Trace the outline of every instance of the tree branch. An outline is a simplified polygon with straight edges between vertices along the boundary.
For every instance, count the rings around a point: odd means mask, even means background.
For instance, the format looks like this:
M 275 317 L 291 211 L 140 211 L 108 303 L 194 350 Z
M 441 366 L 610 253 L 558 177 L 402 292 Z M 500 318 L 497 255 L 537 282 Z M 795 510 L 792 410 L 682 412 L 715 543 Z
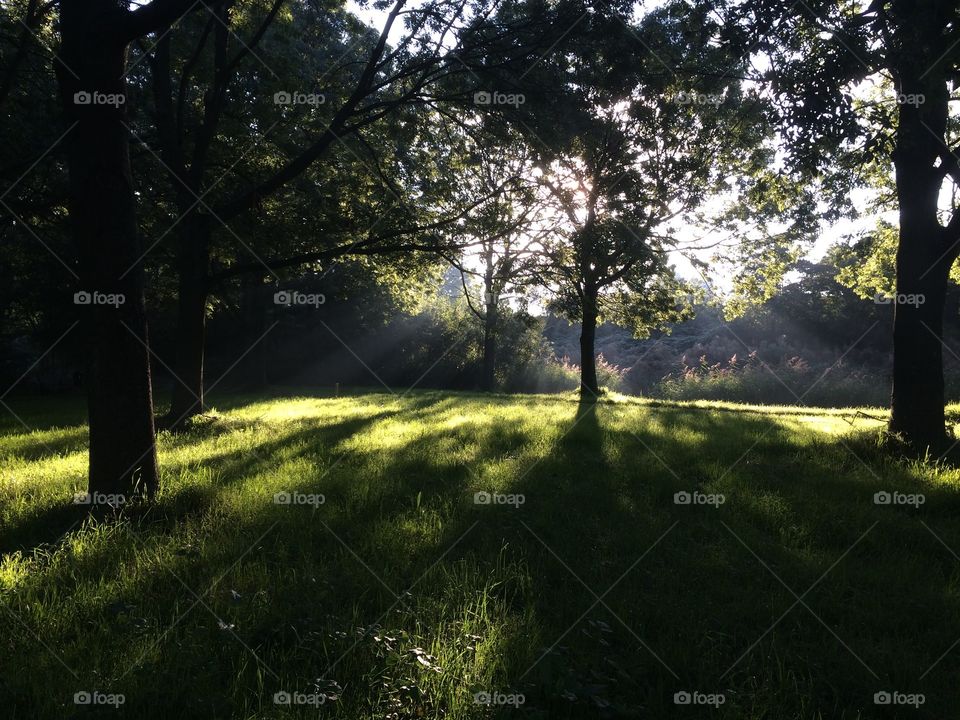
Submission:
M 197 4 L 195 0 L 153 0 L 148 5 L 142 6 L 134 11 L 125 13 L 121 18 L 114 34 L 117 39 L 125 44 L 150 33 L 167 27 L 189 12 Z M 211 0 L 209 7 L 217 7 L 223 0 Z

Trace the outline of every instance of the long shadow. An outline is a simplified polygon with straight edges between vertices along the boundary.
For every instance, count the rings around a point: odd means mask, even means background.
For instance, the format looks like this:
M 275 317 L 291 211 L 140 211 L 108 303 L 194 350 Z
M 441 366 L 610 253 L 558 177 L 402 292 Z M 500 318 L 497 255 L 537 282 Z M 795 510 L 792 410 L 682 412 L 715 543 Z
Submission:
M 884 687 L 917 687 L 921 674 L 938 657 L 919 648 L 947 646 L 936 639 L 960 635 L 949 578 L 955 574 L 955 560 L 920 521 L 954 521 L 937 535 L 954 548 L 960 541 L 956 519 L 960 496 L 954 488 L 921 482 L 906 467 L 881 456 L 868 436 L 803 444 L 760 420 L 733 423 L 700 412 L 651 417 L 631 428 L 603 425 L 603 446 L 621 448 L 621 462 L 579 480 L 607 500 L 584 504 L 582 490 L 550 481 L 554 473 L 579 469 L 563 443 L 517 487 L 537 499 L 549 487 L 549 512 L 535 528 L 548 549 L 533 602 L 550 630 L 539 632 L 545 652 L 534 652 L 534 666 L 519 662 L 504 678 L 511 688 L 522 687 L 530 703 L 559 718 L 618 716 L 699 717 L 696 709 L 674 705 L 672 694 L 686 690 L 728 693 L 722 717 L 746 717 L 753 702 L 783 710 L 782 716 L 854 717 Z M 874 504 L 874 492 L 926 493 L 923 518 L 913 509 Z M 915 717 L 941 717 L 958 697 L 942 683 Z M 800 593 L 814 589 L 807 598 L 829 627 L 801 605 L 783 626 L 764 634 L 796 600 L 778 578 Z M 675 504 L 674 492 L 726 493 L 721 507 Z M 805 706 L 777 680 L 778 668 L 766 659 L 792 667 L 806 699 Z M 505 655 L 519 659 L 531 654 L 529 638 L 515 637 Z M 879 679 L 873 678 L 853 654 L 869 651 Z M 558 600 L 574 592 L 581 596 L 555 621 Z M 626 571 L 616 588 L 588 615 L 584 611 Z M 755 455 L 733 464 L 758 434 Z M 548 567 L 562 559 L 571 572 L 550 575 Z M 904 552 L 897 551 L 886 532 L 903 539 Z M 913 586 L 922 581 L 924 613 Z M 846 641 L 858 646 L 852 654 L 844 645 Z M 593 593 L 572 576 L 577 573 Z M 829 580 L 813 587 L 829 571 Z
M 245 556 L 250 563 L 266 562 L 271 572 L 303 563 L 306 552 L 310 563 L 324 567 L 321 579 L 306 596 L 301 587 L 287 583 L 270 584 L 271 602 L 262 618 L 243 627 L 243 641 L 271 664 L 297 646 L 309 656 L 322 651 L 322 666 L 309 662 L 314 677 L 344 652 L 352 669 L 374 660 L 368 635 L 354 654 L 351 650 L 352 637 L 317 648 L 304 638 L 323 637 L 333 628 L 373 622 L 395 600 L 353 554 L 357 553 L 400 592 L 431 570 L 443 549 L 456 547 L 449 557 L 460 558 L 473 543 L 468 535 L 473 517 L 459 513 L 445 523 L 437 536 L 414 547 L 397 542 L 397 536 L 384 530 L 411 511 L 417 497 L 426 497 L 423 512 L 432 512 L 445 505 L 463 505 L 470 479 L 459 459 L 434 454 L 434 464 L 424 473 L 423 460 L 438 443 L 456 436 L 455 430 L 418 434 L 414 439 L 379 455 L 345 461 L 340 470 L 301 486 L 301 490 L 326 492 L 330 514 L 298 513 L 297 508 L 274 505 L 266 495 L 260 512 L 239 515 L 228 536 L 200 547 L 187 548 L 169 564 L 172 570 L 197 590 Z M 212 671 L 195 664 L 198 658 L 188 653 L 170 667 L 150 662 L 136 668 L 126 682 L 140 682 L 138 693 L 132 695 L 126 710 L 150 715 L 161 701 L 166 713 L 178 709 L 188 716 L 196 710 L 196 693 L 183 678 L 197 678 Z M 157 567 L 125 583 L 127 595 L 118 599 L 102 596 L 102 617 L 91 632 L 103 634 L 100 645 L 110 645 L 109 627 L 127 623 L 127 614 L 112 618 L 110 606 L 138 605 L 136 612 L 143 612 L 144 599 L 169 597 L 172 578 Z M 90 548 L 69 568 L 52 568 L 47 579 L 55 585 L 71 583 L 69 578 L 106 572 L 105 567 L 120 561 L 109 546 Z M 246 651 L 222 632 L 215 632 L 203 655 L 232 662 Z M 197 521 L 176 512 L 184 536 L 193 536 Z M 328 441 L 315 432 L 312 443 L 298 451 L 312 454 Z M 199 633 L 207 616 L 202 608 L 187 626 Z M 246 597 L 256 597 L 258 588 L 249 589 L 236 577 L 233 581 Z M 401 619 L 391 616 L 382 618 L 384 625 L 413 621 L 410 614 Z M 372 470 L 381 482 L 357 486 Z M 431 574 L 420 586 L 437 590 L 436 578 Z M 168 689 L 155 697 L 143 689 L 159 685 Z M 433 400 L 415 402 L 420 409 L 441 404 Z M 159 536 L 146 527 L 149 544 Z M 185 590 L 183 604 L 193 604 Z
M 225 454 L 208 458 L 197 464 L 197 467 L 214 469 L 222 480 L 215 485 L 189 486 L 177 490 L 163 504 L 161 512 L 152 507 L 134 511 L 134 515 L 140 515 L 145 511 L 152 524 L 170 529 L 189 517 L 197 517 L 207 513 L 216 502 L 223 488 L 273 465 L 270 455 L 288 445 L 309 437 L 323 438 L 325 444 L 333 445 L 359 432 L 365 427 L 387 415 L 381 414 L 375 417 L 351 420 L 321 429 L 310 428 L 287 434 L 275 441 L 264 444 L 259 452 Z M 25 553 L 58 542 L 70 531 L 80 526 L 89 515 L 89 508 L 71 503 L 69 498 L 65 496 L 64 504 L 52 506 L 23 518 L 15 524 L 5 527 L 0 535 L 0 555 L 20 551 Z M 161 467 L 161 473 L 178 472 L 186 468 L 187 463 L 172 463 Z
M 260 622 L 244 629 L 244 641 L 259 653 L 283 652 L 299 638 L 318 628 L 314 619 L 319 609 L 336 610 L 341 622 L 350 623 L 350 615 L 344 615 L 343 597 L 363 598 L 365 605 L 375 607 L 390 600 L 337 539 L 341 538 L 364 553 L 365 539 L 376 538 L 375 530 L 394 516 L 407 511 L 416 492 L 438 490 L 441 480 L 463 475 L 462 467 L 441 462 L 444 471 L 426 478 L 421 471 L 415 474 L 416 458 L 436 437 L 424 437 L 398 449 L 383 473 L 403 481 L 390 487 L 379 497 L 367 496 L 356 506 L 357 498 L 340 498 L 343 507 L 353 507 L 357 512 L 342 517 L 334 515 L 321 523 L 320 519 L 296 514 L 293 508 L 273 505 L 265 495 L 262 511 L 233 526 L 229 538 L 198 550 L 192 548 L 172 564 L 178 577 L 187 578 L 192 585 L 196 576 L 212 578 L 252 549 L 246 545 L 273 528 L 273 533 L 252 556 L 269 555 L 269 566 L 280 568 L 302 557 L 303 549 L 309 548 L 312 556 L 323 564 L 335 559 L 346 566 L 342 569 L 334 567 L 310 595 L 304 596 L 300 587 L 282 586 L 272 589 L 274 611 Z M 117 621 L 111 620 L 109 605 L 143 604 L 143 599 L 166 596 L 172 579 L 159 570 L 141 575 L 127 587 L 130 595 L 112 603 L 103 597 L 104 624 L 126 621 L 124 615 Z M 407 548 L 387 547 L 410 570 L 393 579 L 399 591 L 406 582 L 412 583 L 435 559 L 433 543 L 422 553 L 410 553 Z M 116 561 L 107 548 L 87 552 L 70 568 L 70 574 L 82 574 Z M 187 714 L 196 706 L 195 698 L 180 693 L 182 679 L 176 684 L 161 683 L 178 690 L 165 691 L 164 708 L 178 707 Z M 140 693 L 128 707 L 147 712 L 161 699 Z M 135 674 L 151 678 L 150 687 L 163 675 L 154 664 L 136 670 Z M 461 528 L 451 522 L 437 545 L 453 544 Z M 317 480 L 315 488 L 335 497 L 340 491 L 329 479 Z M 224 655 L 234 657 L 242 648 L 227 639 Z M 350 488 L 352 473 L 347 472 L 340 483 L 345 494 Z M 449 497 L 463 495 L 451 486 L 444 493 Z M 182 662 L 188 668 L 195 658 L 184 658 Z M 303 451 L 314 452 L 317 446 L 309 446 Z M 190 518 L 179 517 L 184 526 Z M 377 567 L 381 564 L 375 559 L 369 560 Z M 199 620 L 206 616 L 201 609 Z M 151 543 L 157 536 L 150 533 Z
M 216 484 L 178 488 L 163 504 L 161 509 L 151 507 L 145 508 L 151 524 L 171 529 L 188 518 L 203 516 L 216 504 L 223 488 L 243 480 L 252 474 L 271 469 L 277 465 L 276 458 L 288 448 L 304 444 L 307 449 L 302 454 L 325 455 L 333 447 L 379 421 L 398 414 L 401 410 L 389 410 L 329 425 L 322 425 L 322 420 L 302 421 L 300 429 L 283 434 L 275 440 L 258 444 L 252 452 L 231 452 L 206 456 L 200 463 L 180 462 L 161 463 L 161 474 L 170 476 L 183 472 L 189 467 L 215 471 L 219 480 Z M 0 533 L 0 554 L 20 551 L 25 552 L 58 542 L 70 531 L 80 526 L 89 514 L 85 506 L 72 504 L 69 497 L 65 497 L 64 504 L 51 506 L 2 529 Z M 188 447 L 204 441 L 221 431 L 215 427 L 201 427 L 193 434 L 177 435 L 174 447 Z M 406 412 L 420 412 L 442 401 L 440 396 L 412 399 Z M 225 423 L 227 433 L 236 430 L 238 423 Z
M 614 405 L 580 403 L 545 454 L 523 455 L 532 439 L 504 421 L 458 426 L 436 422 L 448 406 L 437 402 L 410 415 L 434 421 L 402 442 L 346 459 L 327 476 L 307 478 L 299 489 L 327 495 L 320 508 L 276 506 L 266 494 L 261 508 L 229 515 L 229 529 L 170 563 L 170 569 L 200 592 L 224 572 L 229 576 L 205 601 L 257 655 L 294 687 L 304 688 L 317 677 L 392 680 L 419 688 L 409 716 L 440 717 L 409 649 L 453 640 L 483 608 L 507 630 L 496 642 L 490 686 L 525 692 L 527 712 L 553 718 L 636 717 L 702 717 L 704 709 L 676 706 L 672 694 L 685 689 L 728 693 L 716 717 L 750 717 L 751 707 L 777 707 L 784 717 L 855 717 L 885 685 L 910 689 L 918 679 L 907 671 L 930 651 L 929 665 L 960 632 L 960 613 L 948 614 L 953 560 L 907 509 L 873 505 L 872 494 L 883 489 L 925 490 L 930 524 L 947 544 L 960 548 L 953 488 L 921 482 L 904 466 L 887 463 L 858 438 L 810 443 L 780 429 L 775 419 L 665 410 L 637 413 L 627 421 Z M 212 693 L 199 677 L 231 678 L 208 699 L 207 715 L 229 715 L 241 686 L 258 687 L 265 672 L 201 606 L 160 643 L 164 651 L 137 665 L 119 686 L 130 690 L 126 712 L 156 718 L 156 709 L 197 717 L 197 693 Z M 168 573 L 156 565 L 124 585 L 137 615 L 160 622 L 156 636 L 193 601 Z M 526 495 L 520 507 L 473 504 L 473 492 L 483 487 L 467 467 L 506 456 L 520 457 L 507 491 Z M 805 600 L 883 679 L 876 681 L 804 607 L 796 607 L 764 638 L 762 633 L 796 601 L 750 550 L 800 594 L 830 569 Z M 44 577 L 53 589 L 96 569 L 105 574 L 123 559 L 104 546 Z M 300 426 L 292 435 L 296 455 L 323 454 L 334 439 L 366 428 L 337 426 L 328 433 Z M 933 682 L 927 704 L 911 717 L 948 717 L 957 695 L 943 679 Z M 352 681 L 340 699 L 344 716 L 369 714 L 369 685 Z M 203 537 L 203 520 L 187 508 L 169 508 L 185 537 Z M 674 492 L 725 493 L 721 507 L 674 504 Z M 227 458 L 230 475 L 267 469 L 262 458 Z M 135 661 L 117 650 L 114 663 L 90 668 L 115 679 Z M 90 631 L 105 649 L 122 642 L 104 626 Z M 888 532 L 903 540 L 903 554 L 888 559 Z M 888 606 L 892 598 L 916 614 L 905 619 Z M 82 652 L 74 636 L 51 639 Z M 269 444 L 264 456 L 285 450 L 280 440 Z M 384 634 L 397 638 L 395 652 L 385 648 Z M 109 621 L 111 597 L 104 595 L 102 613 Z M 881 525 L 857 542 L 874 521 Z M 163 539 L 146 528 L 151 543 Z M 867 469 L 845 447 L 860 453 Z

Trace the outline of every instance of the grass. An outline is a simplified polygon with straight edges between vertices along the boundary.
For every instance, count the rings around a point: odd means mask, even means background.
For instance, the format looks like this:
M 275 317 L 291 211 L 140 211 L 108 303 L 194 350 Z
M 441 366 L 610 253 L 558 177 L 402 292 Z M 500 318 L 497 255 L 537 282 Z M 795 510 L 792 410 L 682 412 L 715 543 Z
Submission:
M 567 396 L 497 396 L 420 392 L 403 397 L 371 394 L 339 398 L 228 398 L 184 435 L 159 435 L 163 491 L 156 505 L 98 523 L 70 501 L 84 486 L 86 454 L 82 406 L 61 399 L 10 403 L 31 432 L 9 417 L 0 429 L 0 703 L 7 718 L 492 718 L 939 718 L 955 717 L 960 698 L 956 667 L 960 649 L 960 474 L 955 470 L 895 462 L 877 452 L 875 437 L 880 421 L 852 411 L 641 401 L 618 396 L 592 407 Z M 924 695 L 919 707 L 874 704 L 874 694 L 885 690 Z M 874 492 L 923 493 L 922 506 L 875 505 Z M 718 707 L 675 704 L 675 693 L 687 691 L 723 696 Z M 123 705 L 75 704 L 74 694 L 87 691 L 123 696 Z M 725 497 L 720 506 L 675 504 L 675 492 Z M 277 504 L 275 493 L 323 494 L 315 504 Z M 476 504 L 475 493 L 497 493 L 507 503 Z M 315 704 L 275 704 L 278 691 Z M 498 704 L 478 704 L 476 693 L 498 693 Z

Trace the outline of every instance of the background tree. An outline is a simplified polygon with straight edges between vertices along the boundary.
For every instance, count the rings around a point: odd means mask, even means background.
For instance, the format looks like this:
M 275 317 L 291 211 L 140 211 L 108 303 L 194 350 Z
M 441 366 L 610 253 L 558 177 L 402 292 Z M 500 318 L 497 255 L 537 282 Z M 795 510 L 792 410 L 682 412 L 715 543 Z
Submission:
M 445 163 L 448 182 L 444 203 L 454 200 L 460 206 L 473 204 L 477 199 L 484 199 L 463 221 L 447 226 L 443 231 L 451 236 L 442 246 L 462 248 L 458 255 L 440 251 L 459 272 L 464 298 L 470 311 L 482 325 L 480 388 L 488 392 L 495 389 L 496 381 L 497 352 L 502 315 L 509 310 L 509 295 L 516 295 L 515 300 L 533 283 L 540 250 L 548 230 L 541 225 L 542 198 L 538 196 L 533 176 L 534 167 L 532 155 L 521 139 L 512 133 L 514 152 L 504 152 L 502 148 L 512 143 L 504 139 L 494 145 L 489 142 L 487 128 L 474 116 L 469 133 L 458 132 L 458 125 L 444 137 L 449 148 L 462 148 L 462 153 L 449 152 Z M 500 127 L 496 132 L 510 138 L 509 127 Z
M 960 211 L 952 207 L 942 219 L 937 202 L 944 183 L 960 179 L 949 105 L 960 59 L 960 31 L 957 4 L 946 0 L 918 3 L 901 0 L 878 0 L 860 8 L 829 0 L 806 3 L 787 14 L 779 3 L 751 0 L 726 5 L 727 36 L 747 52 L 766 59 L 770 68 L 762 73 L 780 101 L 784 137 L 789 147 L 793 166 L 819 173 L 839 162 L 849 168 L 860 162 L 892 158 L 899 215 L 895 289 L 902 295 L 923 295 L 927 301 L 919 305 L 896 304 L 894 316 L 894 366 L 889 429 L 917 450 L 945 448 L 942 330 L 947 278 L 960 250 Z M 881 76 L 891 82 L 895 92 L 889 99 L 894 111 L 875 124 L 876 116 L 857 103 L 849 90 L 866 79 Z
M 582 323 L 580 355 L 583 392 L 598 393 L 594 346 L 597 322 L 616 318 L 639 333 L 678 316 L 682 289 L 671 267 L 668 252 L 680 243 L 670 231 L 670 222 L 703 206 L 709 198 L 731 190 L 730 177 L 759 177 L 772 155 L 762 104 L 732 73 L 707 73 L 695 78 L 674 73 L 670 66 L 694 58 L 704 66 L 721 67 L 733 59 L 727 51 L 706 44 L 693 30 L 700 18 L 684 14 L 682 34 L 668 10 L 647 14 L 636 29 L 625 18 L 597 16 L 571 52 L 550 55 L 523 80 L 529 92 L 521 110 L 528 141 L 538 154 L 540 181 L 567 226 L 546 246 L 551 268 L 547 277 L 557 290 L 554 307 Z
M 60 359 L 77 355 L 81 340 L 79 332 L 66 332 L 77 315 L 72 289 L 76 282 L 74 254 L 65 220 L 67 194 L 62 137 L 65 127 L 49 120 L 61 112 L 56 77 L 50 58 L 56 47 L 54 4 L 29 0 L 0 6 L 0 124 L 4 141 L 0 146 L 0 264 L 8 271 L 0 288 L 0 336 L 5 347 L 0 364 L 0 383 L 5 391 L 23 380 L 35 357 L 47 350 Z
M 201 410 L 203 390 L 203 329 L 211 270 L 210 235 L 219 225 L 250 221 L 249 211 L 263 209 L 268 198 L 277 198 L 297 180 L 303 186 L 322 181 L 338 183 L 340 178 L 315 169 L 317 160 L 345 151 L 358 159 L 366 154 L 347 144 L 358 139 L 368 150 L 372 144 L 362 136 L 372 128 L 390 127 L 393 146 L 402 148 L 413 128 L 387 122 L 391 116 L 438 101 L 433 89 L 451 75 L 468 73 L 471 59 L 481 58 L 494 45 L 511 44 L 519 60 L 533 58 L 548 45 L 551 32 L 535 35 L 537 43 L 519 47 L 516 39 L 536 21 L 544 31 L 557 13 L 500 22 L 488 19 L 477 24 L 485 9 L 439 0 L 409 9 L 399 0 L 391 6 L 380 34 L 370 32 L 344 12 L 331 17 L 327 7 L 311 4 L 293 6 L 289 14 L 279 14 L 280 1 L 263 8 L 265 20 L 250 22 L 248 3 L 224 4 L 219 23 L 193 29 L 193 48 L 180 62 L 170 63 L 169 47 L 159 46 L 154 61 L 158 127 L 179 196 L 178 207 L 188 206 L 178 263 L 181 280 L 175 387 L 170 417 L 180 421 Z M 205 159 L 229 107 L 231 116 L 257 116 L 248 101 L 256 98 L 276 100 L 278 93 L 291 97 L 308 95 L 324 97 L 317 107 L 273 107 L 275 120 L 262 116 L 254 125 L 271 129 L 281 121 L 280 142 L 270 143 L 271 155 L 258 154 L 263 166 L 245 176 L 245 182 L 222 186 L 201 202 Z M 331 258 L 348 246 L 352 252 L 374 253 L 382 240 L 390 252 L 401 235 L 412 236 L 423 229 L 402 197 L 410 175 L 391 181 L 379 171 L 385 158 L 374 153 L 372 158 L 362 157 L 398 204 L 388 209 L 391 219 L 377 223 L 378 231 L 336 246 L 326 234 L 310 249 L 286 254 L 272 249 L 268 270 L 274 258 L 284 265 Z M 196 70 L 208 44 L 212 79 L 196 102 L 203 107 L 194 126 L 184 125 L 183 114 L 190 104 L 183 102 L 183 89 Z M 257 66 L 246 42 L 229 54 L 230 34 L 224 28 L 234 21 L 250 25 L 251 42 L 272 50 Z M 185 144 L 176 129 L 196 137 L 190 170 L 177 160 L 177 148 Z M 324 88 L 303 87 L 303 74 L 324 78 Z M 393 45 L 387 41 L 402 19 L 404 28 Z M 171 66 L 179 68 L 179 83 L 167 81 Z M 253 69 L 244 76 L 239 72 L 240 60 Z M 397 230 L 399 216 L 406 220 L 406 231 Z M 414 125 L 413 112 L 404 116 Z

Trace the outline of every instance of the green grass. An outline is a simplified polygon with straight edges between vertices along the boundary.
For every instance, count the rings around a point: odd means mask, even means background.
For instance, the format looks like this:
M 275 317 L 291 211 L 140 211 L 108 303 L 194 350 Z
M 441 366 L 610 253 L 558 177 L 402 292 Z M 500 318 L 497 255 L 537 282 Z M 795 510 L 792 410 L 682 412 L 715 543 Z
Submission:
M 341 398 L 227 399 L 186 434 L 159 436 L 163 491 L 156 504 L 98 524 L 70 501 L 84 486 L 86 455 L 82 405 L 64 401 L 22 401 L 11 406 L 32 432 L 8 415 L 0 427 L 0 705 L 6 718 L 122 717 L 139 718 L 594 718 L 949 718 L 960 708 L 960 644 L 960 498 L 957 471 L 896 462 L 878 452 L 875 437 L 882 422 L 852 411 L 640 401 L 617 396 L 592 408 L 568 396 L 495 396 L 418 392 L 402 398 L 372 394 Z M 925 494 L 921 507 L 876 506 L 872 496 L 882 490 Z M 924 693 L 920 708 L 876 706 L 874 692 Z M 74 693 L 93 690 L 124 695 L 122 707 L 75 705 Z M 321 707 L 276 705 L 273 694 L 282 690 L 329 697 Z M 723 693 L 720 708 L 675 705 L 675 692 Z M 523 693 L 521 707 L 478 705 L 475 692 Z M 678 491 L 725 495 L 719 507 L 674 504 Z M 274 494 L 287 491 L 324 495 L 319 506 L 275 504 Z M 520 506 L 474 504 L 477 491 L 524 495 Z

